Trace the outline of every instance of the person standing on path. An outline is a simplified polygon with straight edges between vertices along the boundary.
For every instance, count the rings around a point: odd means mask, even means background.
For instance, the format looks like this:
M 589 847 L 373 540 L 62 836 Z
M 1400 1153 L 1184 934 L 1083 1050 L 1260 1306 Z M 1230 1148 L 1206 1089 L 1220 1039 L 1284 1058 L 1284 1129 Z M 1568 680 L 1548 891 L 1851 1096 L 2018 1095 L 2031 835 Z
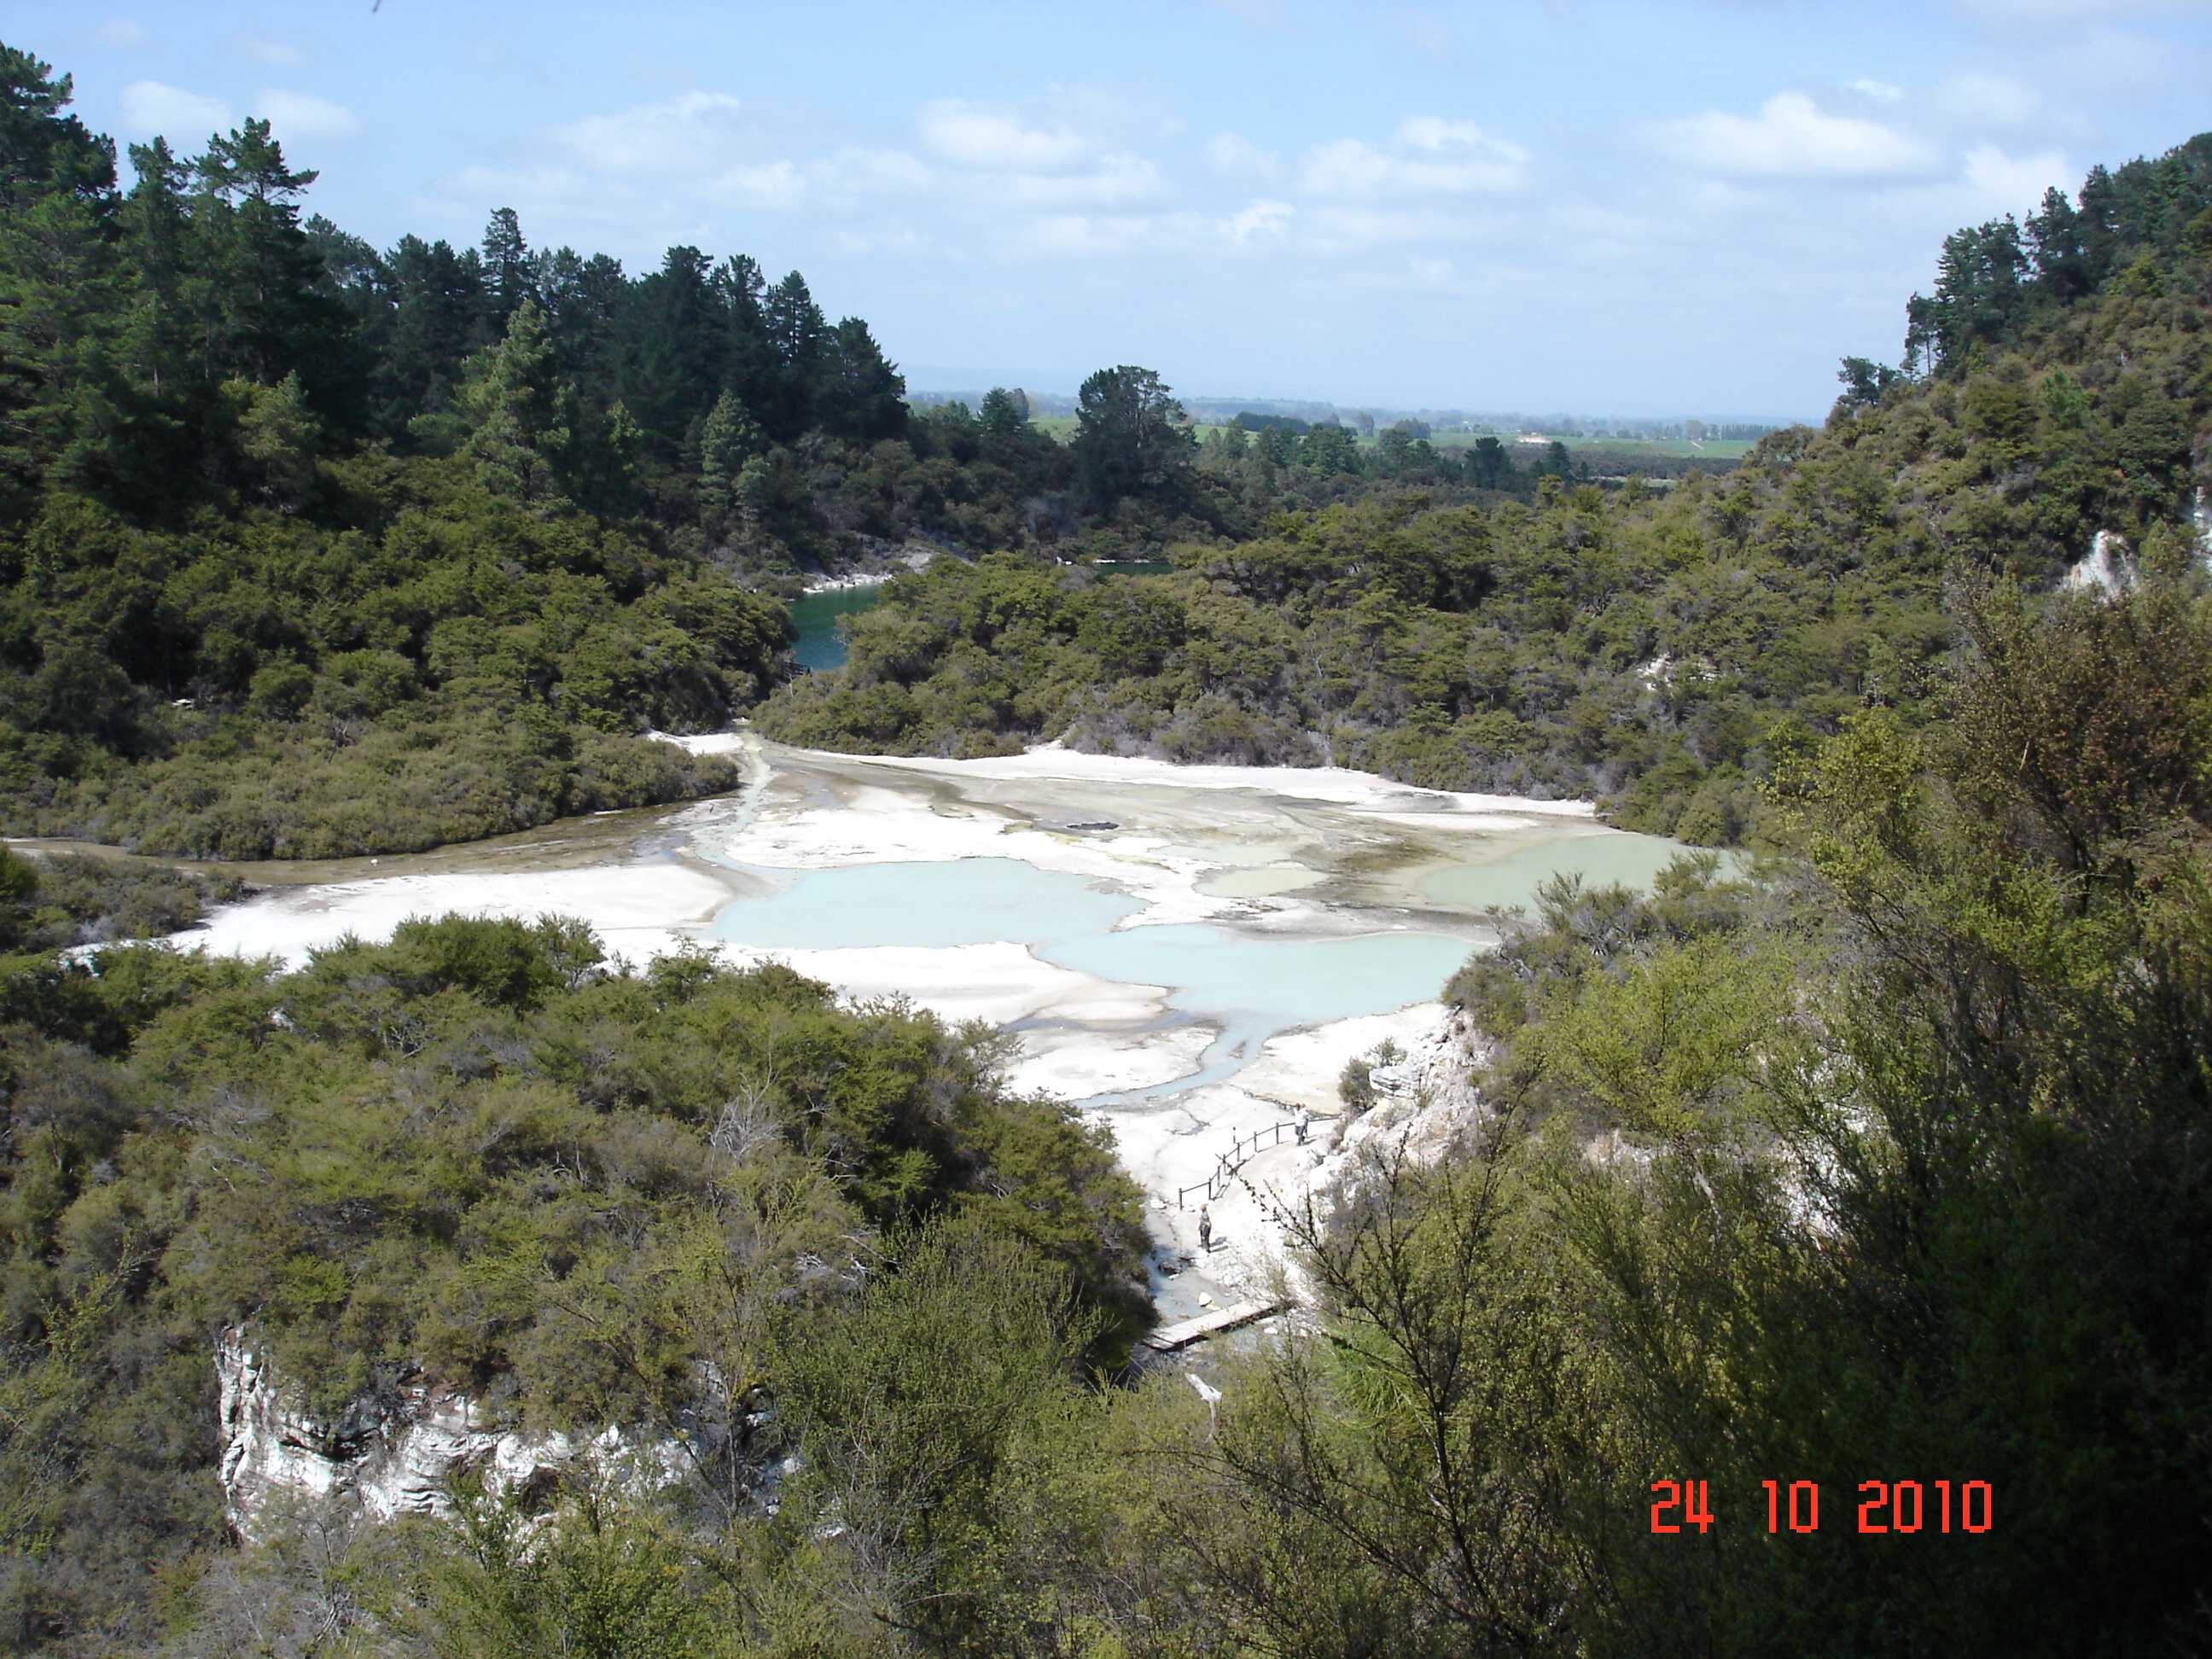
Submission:
M 1302 1105 L 1295 1124 L 1296 1141 L 1302 1146 L 1307 1140 L 1311 1121 L 1310 1109 Z
M 1209 1206 L 1202 1205 L 1198 1223 L 1199 1237 L 1202 1249 L 1210 1255 L 1212 1249 L 1212 1225 Z

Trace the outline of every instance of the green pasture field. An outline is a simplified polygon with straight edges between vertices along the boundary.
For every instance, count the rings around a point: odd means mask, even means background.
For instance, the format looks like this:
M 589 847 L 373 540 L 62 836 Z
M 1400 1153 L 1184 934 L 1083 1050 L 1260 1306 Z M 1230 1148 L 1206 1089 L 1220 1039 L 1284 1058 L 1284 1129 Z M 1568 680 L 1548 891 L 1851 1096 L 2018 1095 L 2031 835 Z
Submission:
M 1597 436 L 1564 436 L 1558 439 L 1571 452 L 1601 451 L 1627 455 L 1642 454 L 1734 460 L 1747 455 L 1754 441 L 1710 439 L 1698 442 L 1679 439 L 1626 439 Z M 1484 434 L 1460 432 L 1440 432 L 1431 437 L 1431 445 L 1438 449 L 1472 447 Z M 1519 443 L 1518 434 L 1498 434 L 1510 453 L 1542 453 L 1539 445 Z
M 1077 417 L 1071 416 L 1034 416 L 1030 423 L 1031 427 L 1063 443 L 1071 442 L 1078 424 Z M 1192 428 L 1198 441 L 1202 442 L 1215 433 L 1226 429 L 1223 424 L 1199 423 Z
M 1638 455 L 1698 458 L 1723 460 L 1741 459 L 1753 446 L 1753 441 L 1711 439 L 1698 442 L 1679 439 L 1628 439 L 1583 436 L 1559 438 L 1571 452 L 1601 452 L 1629 457 Z M 1063 443 L 1072 441 L 1078 422 L 1073 416 L 1033 416 L 1030 425 Z M 1430 441 L 1438 450 L 1472 448 L 1482 434 L 1462 432 L 1438 432 Z M 1498 434 L 1516 458 L 1542 453 L 1538 446 L 1520 444 L 1516 434 Z M 1216 432 L 1227 429 L 1224 424 L 1200 423 L 1193 429 L 1201 443 Z M 1371 445 L 1376 440 L 1362 439 L 1362 444 Z

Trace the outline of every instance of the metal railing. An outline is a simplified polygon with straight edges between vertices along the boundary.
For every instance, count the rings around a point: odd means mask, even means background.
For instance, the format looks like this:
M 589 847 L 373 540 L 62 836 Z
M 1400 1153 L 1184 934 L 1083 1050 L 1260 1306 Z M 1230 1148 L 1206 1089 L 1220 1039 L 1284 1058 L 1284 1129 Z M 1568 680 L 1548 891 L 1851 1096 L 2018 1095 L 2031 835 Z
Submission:
M 1206 1204 L 1218 1200 L 1244 1163 L 1261 1150 L 1279 1145 L 1285 1135 L 1295 1133 L 1296 1126 L 1291 1121 L 1283 1121 L 1255 1132 L 1249 1137 L 1239 1134 L 1230 1151 L 1218 1156 L 1214 1170 L 1204 1182 L 1177 1189 L 1176 1208 L 1187 1209 L 1188 1194 L 1203 1191 Z

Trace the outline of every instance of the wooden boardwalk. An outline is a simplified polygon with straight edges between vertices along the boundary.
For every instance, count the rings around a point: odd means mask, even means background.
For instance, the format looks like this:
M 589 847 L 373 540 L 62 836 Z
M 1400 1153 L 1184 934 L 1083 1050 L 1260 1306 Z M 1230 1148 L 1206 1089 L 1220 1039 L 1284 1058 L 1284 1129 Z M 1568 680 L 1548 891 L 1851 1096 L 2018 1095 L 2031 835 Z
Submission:
M 1170 1352 L 1179 1350 L 1206 1338 L 1239 1328 L 1280 1311 L 1287 1304 L 1246 1300 L 1225 1308 L 1214 1309 L 1191 1319 L 1161 1327 L 1142 1339 L 1146 1345 L 1157 1351 Z

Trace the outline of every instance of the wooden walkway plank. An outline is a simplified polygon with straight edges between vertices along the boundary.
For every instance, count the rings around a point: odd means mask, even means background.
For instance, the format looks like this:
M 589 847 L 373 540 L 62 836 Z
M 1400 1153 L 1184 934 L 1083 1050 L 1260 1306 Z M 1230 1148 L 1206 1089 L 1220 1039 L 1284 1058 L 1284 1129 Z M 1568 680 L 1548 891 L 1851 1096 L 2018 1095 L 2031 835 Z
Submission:
M 1279 1301 L 1264 1302 L 1246 1300 L 1226 1308 L 1212 1310 L 1194 1318 L 1159 1328 L 1142 1339 L 1147 1346 L 1160 1352 L 1174 1352 L 1211 1336 L 1229 1331 L 1277 1313 L 1288 1304 Z

